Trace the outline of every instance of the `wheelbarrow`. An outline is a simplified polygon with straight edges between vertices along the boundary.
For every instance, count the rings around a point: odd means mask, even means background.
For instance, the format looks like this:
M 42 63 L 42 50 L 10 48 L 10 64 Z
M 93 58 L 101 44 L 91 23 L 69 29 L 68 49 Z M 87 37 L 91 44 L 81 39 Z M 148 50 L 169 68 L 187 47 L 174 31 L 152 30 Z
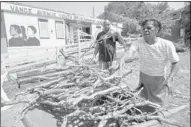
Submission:
M 24 116 L 25 117 L 21 120 L 24 126 L 25 127 L 57 127 L 56 122 L 56 118 L 55 120 L 54 116 L 48 113 L 38 109 L 35 109 L 30 111 Z M 155 120 L 152 120 L 145 122 L 131 126 L 132 127 L 161 127 L 161 125 L 159 121 Z M 182 105 L 184 106 L 175 107 L 177 108 L 170 109 L 167 111 L 161 112 L 163 113 L 163 117 L 167 118 L 171 116 L 188 107 L 188 105 Z

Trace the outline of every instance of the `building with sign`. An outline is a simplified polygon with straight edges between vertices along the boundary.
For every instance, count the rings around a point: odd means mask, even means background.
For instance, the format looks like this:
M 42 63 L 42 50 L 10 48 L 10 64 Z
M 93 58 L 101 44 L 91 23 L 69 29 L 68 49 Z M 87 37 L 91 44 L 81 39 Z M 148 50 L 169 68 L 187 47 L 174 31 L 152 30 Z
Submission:
M 85 39 L 93 39 L 93 38 L 96 34 L 97 33 L 102 30 L 102 25 L 103 20 L 76 15 L 63 12 L 48 10 L 26 6 L 11 3 L 3 2 L 1 4 L 1 37 L 7 39 L 7 43 L 8 47 L 15 47 L 38 46 L 64 46 L 69 45 L 73 43 L 76 43 L 75 38 L 75 30 L 80 29 L 83 35 L 86 36 Z
M 64 53 L 69 54 L 78 54 L 79 57 L 81 52 L 83 52 L 87 50 L 94 40 L 97 34 L 102 30 L 102 26 L 103 20 L 99 19 L 93 18 L 57 11 L 46 9 L 42 9 L 34 7 L 28 6 L 7 2 L 1 2 L 1 40 L 3 40 L 1 43 L 1 49 L 3 49 L 1 54 L 6 54 L 6 65 L 10 67 L 13 66 L 20 65 L 24 63 L 31 63 L 35 61 L 49 60 L 56 59 L 59 55 L 58 48 L 64 48 Z M 122 27 L 122 24 L 113 23 L 112 28 L 120 32 Z

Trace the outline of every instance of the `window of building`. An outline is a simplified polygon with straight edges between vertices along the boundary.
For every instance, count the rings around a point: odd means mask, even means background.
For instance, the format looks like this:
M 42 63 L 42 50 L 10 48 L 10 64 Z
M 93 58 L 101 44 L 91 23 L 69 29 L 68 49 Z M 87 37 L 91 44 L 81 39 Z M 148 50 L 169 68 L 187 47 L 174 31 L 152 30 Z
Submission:
M 90 27 L 84 27 L 83 26 L 82 31 L 88 34 L 90 34 Z
M 49 39 L 50 37 L 48 24 L 48 20 L 46 19 L 39 19 L 38 22 L 39 26 L 39 30 L 40 38 L 43 39 Z
M 101 30 L 101 26 L 96 26 L 96 28 L 100 28 Z
M 55 21 L 55 24 L 56 36 L 57 39 L 64 39 L 65 38 L 64 33 L 64 26 L 63 21 Z

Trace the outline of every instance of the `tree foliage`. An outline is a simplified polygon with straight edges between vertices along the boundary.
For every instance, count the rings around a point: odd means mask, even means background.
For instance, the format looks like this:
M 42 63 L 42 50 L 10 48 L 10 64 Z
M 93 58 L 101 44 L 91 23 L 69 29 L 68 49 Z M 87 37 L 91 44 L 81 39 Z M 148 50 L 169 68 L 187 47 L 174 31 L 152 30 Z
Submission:
M 181 26 L 183 27 L 184 31 L 184 41 L 186 46 L 190 47 L 190 3 L 189 1 L 188 5 L 186 5 L 182 13 L 182 14 L 180 22 L 181 22 Z
M 172 11 L 169 8 L 168 2 L 158 2 L 158 4 L 151 4 L 147 2 L 109 2 L 109 3 L 104 9 L 104 13 L 103 13 L 97 17 L 103 19 L 107 19 L 113 22 L 116 22 L 123 23 L 124 29 L 127 32 L 135 34 L 140 32 L 140 28 L 139 23 L 145 19 L 152 18 L 154 18 L 160 21 L 161 21 L 163 26 L 161 35 L 170 35 L 171 33 L 170 29 L 171 27 L 174 23 L 175 22 L 171 20 L 168 14 L 168 13 Z

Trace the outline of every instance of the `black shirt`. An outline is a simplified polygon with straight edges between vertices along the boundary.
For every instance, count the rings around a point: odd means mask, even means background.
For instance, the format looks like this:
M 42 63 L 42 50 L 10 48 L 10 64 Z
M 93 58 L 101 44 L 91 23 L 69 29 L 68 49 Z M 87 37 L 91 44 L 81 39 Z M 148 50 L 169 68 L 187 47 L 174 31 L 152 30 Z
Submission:
M 96 39 L 97 40 L 101 40 L 97 42 L 99 43 L 99 60 L 104 62 L 108 62 L 113 61 L 113 60 L 116 55 L 116 41 L 118 41 L 118 36 L 115 36 L 116 34 L 114 36 L 114 39 L 111 35 L 111 33 L 108 34 L 107 32 L 103 31 L 99 33 Z M 103 35 L 107 35 L 107 38 L 101 39 L 103 36 Z
M 9 39 L 9 47 L 18 47 L 25 46 L 25 42 L 23 38 L 19 37 L 17 38 L 13 38 Z
M 29 37 L 27 40 L 26 46 L 40 46 L 40 41 L 35 37 Z

